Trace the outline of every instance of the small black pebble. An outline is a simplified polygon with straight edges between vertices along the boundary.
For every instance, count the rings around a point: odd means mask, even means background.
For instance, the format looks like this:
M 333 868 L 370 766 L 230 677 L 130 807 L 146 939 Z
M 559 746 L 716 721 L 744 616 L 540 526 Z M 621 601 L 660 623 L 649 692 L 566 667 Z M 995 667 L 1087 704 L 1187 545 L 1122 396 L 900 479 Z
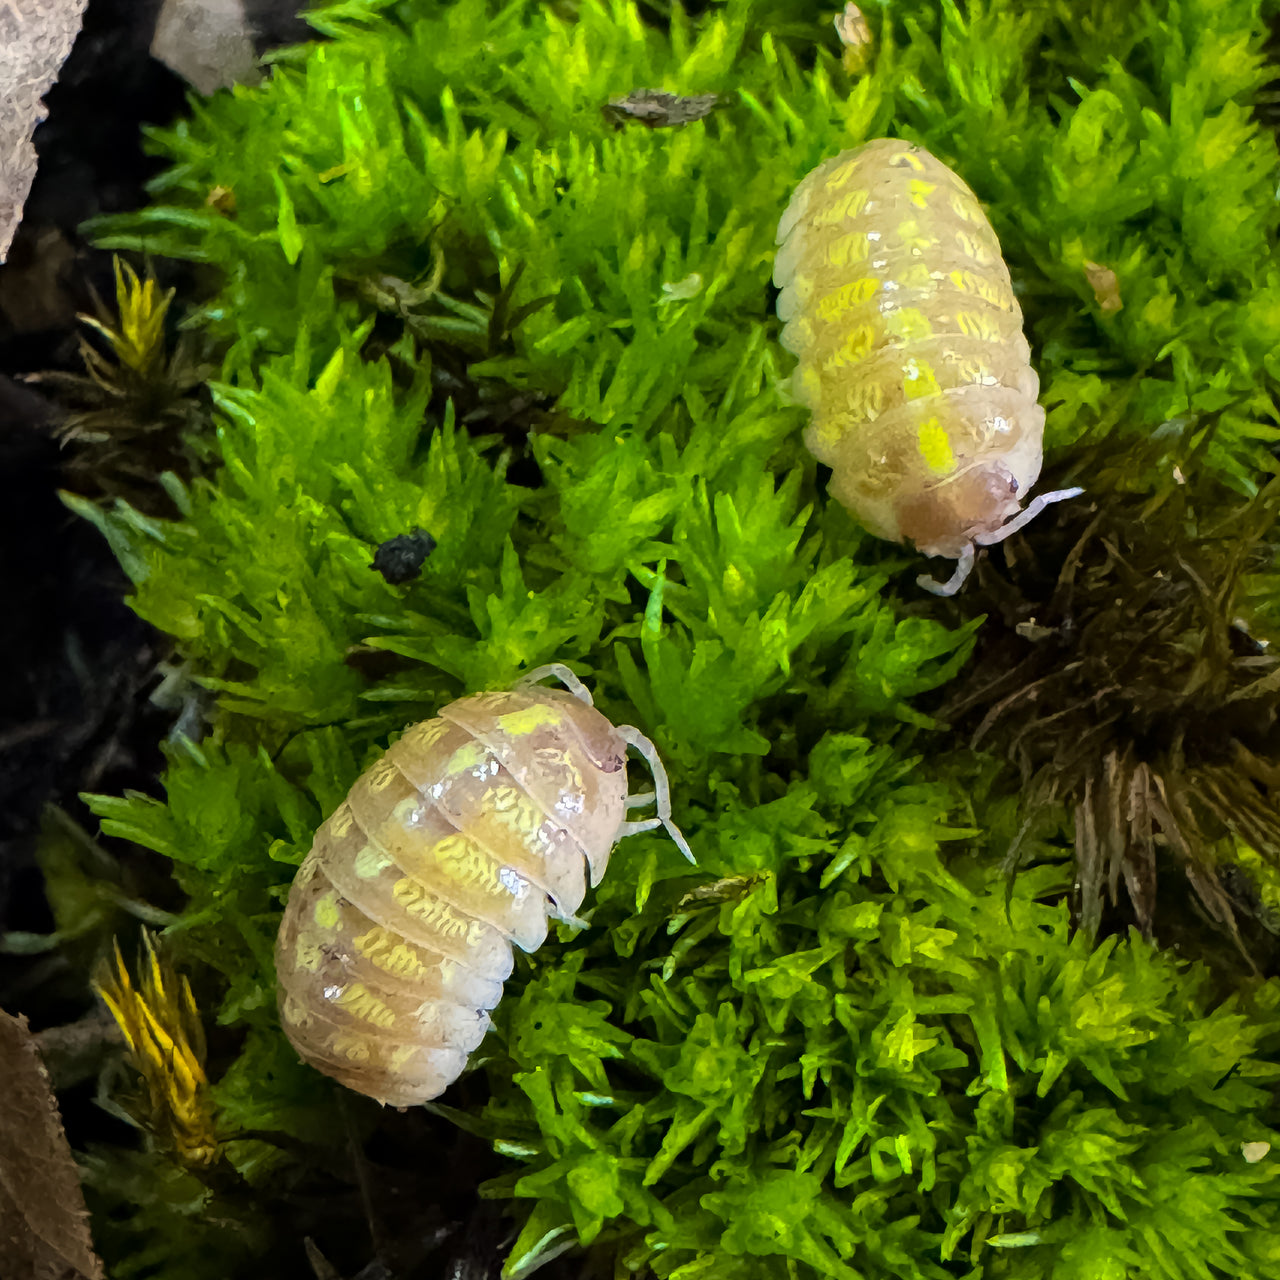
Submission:
M 398 535 L 382 543 L 375 553 L 371 568 L 381 573 L 388 583 L 396 585 L 415 579 L 420 576 L 422 564 L 437 545 L 436 540 L 428 533 L 422 530 L 416 530 L 411 533 Z

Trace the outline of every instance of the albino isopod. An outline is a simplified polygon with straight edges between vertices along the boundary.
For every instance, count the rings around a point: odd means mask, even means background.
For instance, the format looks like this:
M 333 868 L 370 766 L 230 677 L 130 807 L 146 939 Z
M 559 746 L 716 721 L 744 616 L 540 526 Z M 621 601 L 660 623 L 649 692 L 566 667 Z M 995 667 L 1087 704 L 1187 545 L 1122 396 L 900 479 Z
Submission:
M 614 844 L 626 835 L 663 825 L 686 858 L 693 855 L 672 820 L 666 773 L 651 742 L 632 726 L 615 726 L 592 706 L 591 694 L 567 666 L 555 664 L 530 672 L 513 691 L 476 694 L 443 707 L 436 718 L 414 725 L 353 785 L 346 799 L 319 829 L 293 884 L 277 938 L 276 957 L 282 1025 L 302 1059 L 354 1090 L 402 1107 L 436 1098 L 455 1080 L 484 1036 L 513 964 L 512 943 L 530 953 L 544 942 L 550 917 L 574 923 L 585 894 L 587 870 L 593 887 L 604 873 Z M 651 765 L 654 792 L 628 796 L 625 754 L 633 745 Z M 656 800 L 657 817 L 628 822 L 626 809 Z M 550 675 L 561 680 L 570 692 L 529 686 Z
M 1044 419 L 1018 305 L 996 236 L 971 189 L 954 173 L 920 146 L 880 138 L 826 160 L 801 181 L 779 223 L 774 274 L 783 345 L 800 359 L 792 384 L 795 395 L 813 414 L 804 439 L 812 454 L 833 468 L 831 491 L 874 535 L 893 541 L 908 539 L 926 554 L 957 559 L 956 571 L 945 585 L 922 575 L 920 585 L 939 594 L 954 595 L 972 569 L 976 546 L 995 544 L 1025 525 L 1049 503 L 1080 494 L 1079 487 L 1043 494 L 1020 511 L 1020 501 L 1041 473 Z

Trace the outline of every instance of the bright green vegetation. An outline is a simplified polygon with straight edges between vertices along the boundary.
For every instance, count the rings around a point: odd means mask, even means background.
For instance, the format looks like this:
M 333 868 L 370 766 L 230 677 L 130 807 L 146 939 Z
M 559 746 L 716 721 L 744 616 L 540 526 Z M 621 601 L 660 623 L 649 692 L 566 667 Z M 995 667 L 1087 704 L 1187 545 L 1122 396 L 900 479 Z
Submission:
M 393 734 L 451 699 L 555 659 L 575 666 L 612 720 L 637 724 L 659 744 L 696 870 L 657 832 L 620 844 L 581 935 L 562 930 L 517 969 L 478 1062 L 492 1100 L 459 1119 L 495 1142 L 512 1170 L 493 1187 L 524 1217 L 511 1274 L 576 1243 L 594 1246 L 602 1274 L 705 1280 L 942 1278 L 1140 1280 L 1280 1275 L 1280 1197 L 1274 1154 L 1250 1164 L 1240 1146 L 1276 1135 L 1280 985 L 1255 986 L 1215 1008 L 1204 972 L 1131 937 L 1068 936 L 1066 832 L 1008 888 L 988 852 L 1018 821 L 1015 780 L 955 764 L 955 743 L 912 703 L 962 670 L 977 628 L 950 630 L 884 588 L 912 553 L 875 543 L 823 496 L 778 382 L 789 370 L 768 295 L 776 220 L 797 180 L 824 157 L 871 136 L 911 137 L 956 168 L 987 205 L 1021 293 L 1055 450 L 1087 436 L 1142 440 L 1171 420 L 1222 411 L 1210 463 L 1240 493 L 1251 492 L 1272 427 L 1280 316 L 1276 143 L 1249 114 L 1268 72 L 1255 0 L 1191 3 L 867 4 L 878 52 L 864 78 L 843 72 L 829 10 L 791 0 L 734 0 L 663 20 L 627 5 L 346 0 L 316 18 L 333 41 L 290 52 L 263 87 L 216 96 L 156 143 L 171 160 L 152 208 L 105 228 L 103 243 L 211 263 L 224 280 L 201 320 L 227 352 L 216 387 L 218 471 L 188 488 L 169 483 L 181 521 L 152 521 L 121 505 L 95 515 L 134 581 L 136 610 L 178 641 L 192 677 L 220 696 L 210 736 L 171 751 L 166 800 L 96 798 L 105 829 L 169 855 L 190 902 L 167 942 L 217 996 L 204 1015 L 243 1035 L 244 1050 L 214 1090 L 228 1155 L 250 1181 L 321 1148 L 334 1095 L 293 1056 L 277 1025 L 271 947 L 289 882 L 315 827 Z M 136 1233 L 116 1224 L 127 1275 L 224 1275 L 240 1236 L 170 1226 L 199 1200 L 192 1174 L 130 1157 Z M 603 102 L 646 87 L 725 96 L 710 118 L 678 129 L 613 128 Z M 392 587 L 368 567 L 378 543 L 417 527 L 439 542 L 416 582 Z M 1104 315 L 1083 270 L 1087 260 L 1116 271 L 1124 309 Z M 532 457 L 542 484 L 511 482 Z M 480 407 L 487 436 L 459 421 Z

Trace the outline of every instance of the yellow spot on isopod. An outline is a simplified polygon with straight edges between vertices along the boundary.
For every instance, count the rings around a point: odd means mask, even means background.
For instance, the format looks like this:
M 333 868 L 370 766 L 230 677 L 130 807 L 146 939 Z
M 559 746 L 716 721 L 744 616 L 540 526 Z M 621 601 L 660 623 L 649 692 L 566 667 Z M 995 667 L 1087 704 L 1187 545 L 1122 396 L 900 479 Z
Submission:
M 394 1012 L 382 1001 L 362 984 L 354 983 L 345 988 L 334 1003 L 348 1011 L 352 1016 L 384 1029 L 388 1029 L 394 1026 L 396 1020 Z
M 352 944 L 358 952 L 377 967 L 394 976 L 417 980 L 426 970 L 415 950 L 394 933 L 383 926 L 375 926 L 367 932 L 354 939 Z
M 457 885 L 473 888 L 485 894 L 496 896 L 508 901 L 513 895 L 512 888 L 504 883 L 500 874 L 501 868 L 490 855 L 461 834 L 440 840 L 431 850 L 441 872 Z
M 544 727 L 554 727 L 563 723 L 563 714 L 559 708 L 550 705 L 540 704 L 503 715 L 498 718 L 498 725 L 502 732 L 511 736 L 522 736 L 530 734 Z
M 288 1024 L 299 1027 L 307 1027 L 313 1020 L 310 1011 L 294 997 L 286 994 L 281 1009 L 283 1020 Z
M 897 167 L 909 166 L 919 172 L 923 172 L 925 166 L 918 156 L 909 151 L 902 151 L 895 154 L 889 158 L 888 164 Z
M 914 219 L 908 219 L 900 223 L 896 229 L 897 235 L 906 249 L 918 254 L 923 254 L 937 244 L 936 238 L 927 234 L 922 230 L 918 221 Z
M 999 339 L 1000 335 L 998 326 L 985 315 L 969 312 L 957 312 L 955 318 L 956 324 L 963 336 L 989 341 L 995 341 Z
M 368 1061 L 370 1054 L 370 1048 L 364 1037 L 353 1033 L 341 1032 L 331 1038 L 330 1047 L 335 1053 L 349 1061 L 362 1063 Z
M 886 333 L 904 344 L 915 342 L 933 336 L 933 327 L 927 317 L 918 308 L 902 308 L 886 314 L 884 321 Z
M 824 251 L 824 261 L 826 265 L 834 267 L 854 266 L 868 259 L 871 242 L 865 232 L 850 232 L 836 238 L 827 245 Z
M 932 366 L 922 360 L 912 359 L 904 367 L 903 387 L 904 399 L 911 400 L 919 399 L 942 393 Z
M 835 226 L 844 221 L 858 216 L 867 202 L 870 193 L 865 189 L 859 188 L 832 201 L 816 212 L 811 220 L 811 227 L 820 228 Z
M 332 889 L 316 901 L 313 911 L 313 916 L 317 924 L 328 930 L 336 929 L 340 922 L 340 915 L 337 905 L 338 892 Z
M 962 231 L 956 233 L 956 241 L 962 252 L 981 266 L 990 265 L 993 260 L 993 256 L 974 236 Z
M 344 803 L 334 813 L 329 820 L 330 831 L 335 836 L 341 838 L 346 836 L 356 826 L 353 811 Z
M 936 184 L 919 179 L 912 179 L 909 185 L 909 197 L 912 204 L 921 209 L 925 209 L 927 205 L 927 198 L 936 188 Z
M 463 836 L 447 837 L 434 846 L 433 852 L 438 861 L 439 870 L 455 884 L 509 900 L 512 895 L 502 882 L 499 873 L 500 869 L 493 859 Z
M 997 281 L 993 281 L 985 275 L 966 270 L 955 269 L 949 275 L 950 282 L 959 290 L 978 297 L 1006 311 L 1011 309 L 1013 302 L 1011 294 Z
M 931 418 L 920 425 L 918 436 L 919 450 L 926 463 L 935 474 L 940 475 L 951 472 L 956 467 L 956 461 L 947 433 L 936 418 Z
M 953 214 L 963 222 L 974 222 L 975 207 L 972 201 L 968 200 L 958 193 L 952 193 L 949 202 Z
M 880 381 L 873 379 L 858 380 L 849 391 L 847 397 L 848 408 L 855 419 L 866 422 L 874 420 L 880 413 L 884 403 L 885 389 Z
M 459 833 L 443 838 L 435 844 L 432 852 L 437 859 L 449 860 L 467 857 L 474 851 L 474 847 L 465 835 Z
M 823 322 L 830 323 L 844 316 L 853 308 L 865 304 L 882 288 L 882 281 L 876 277 L 864 277 L 847 283 L 821 299 L 817 307 L 818 317 Z
M 391 1055 L 388 1064 L 391 1072 L 399 1072 L 403 1070 L 414 1055 L 418 1050 L 419 1046 L 412 1044 L 407 1044 L 397 1047 Z
M 295 967 L 310 973 L 318 972 L 323 956 L 323 943 L 320 938 L 308 933 L 300 933 L 296 940 L 294 959 Z
M 876 332 L 872 325 L 864 324 L 856 327 L 850 331 L 843 345 L 837 349 L 825 367 L 830 368 L 838 368 L 857 363 L 864 359 L 874 346 L 876 337 Z
M 363 847 L 356 855 L 354 861 L 354 869 L 356 876 L 362 879 L 371 879 L 377 877 L 387 867 L 394 863 L 391 855 L 371 844 Z
M 367 788 L 374 792 L 379 792 L 388 788 L 400 775 L 399 770 L 391 760 L 384 757 L 372 766 L 365 775 Z
M 918 261 L 908 265 L 896 274 L 896 280 L 900 289 L 920 292 L 926 296 L 932 296 L 937 290 L 937 283 L 934 279 L 928 263 Z
M 837 443 L 845 433 L 845 425 L 842 419 L 833 415 L 816 418 L 812 421 L 811 436 L 814 446 L 820 450 L 829 449 Z
M 438 743 L 451 730 L 448 722 L 438 718 L 428 721 L 422 722 L 407 730 L 399 741 L 418 750 L 426 750 Z
M 455 777 L 478 767 L 488 758 L 488 749 L 478 740 L 473 739 L 457 749 L 449 758 L 444 771 L 445 777 Z
M 406 912 L 435 930 L 445 937 L 463 937 L 468 935 L 470 922 L 446 903 L 429 892 L 424 886 L 406 876 L 397 881 L 392 890 L 392 897 Z
M 858 160 L 854 158 L 836 167 L 827 178 L 824 185 L 827 191 L 835 191 L 845 186 L 858 167 Z
M 993 385 L 996 380 L 989 367 L 976 360 L 960 360 L 955 362 L 955 378 L 958 383 L 964 384 Z
M 514 807 L 518 800 L 519 792 L 515 787 L 504 785 L 487 789 L 483 797 L 493 813 L 502 813 Z
M 487 798 L 491 798 L 492 806 L 488 816 L 494 823 L 515 832 L 526 844 L 545 821 L 542 813 L 529 797 L 514 787 L 501 787 L 490 792 Z
M 414 827 L 425 812 L 420 794 L 416 793 L 401 801 L 391 810 L 391 821 L 407 829 Z

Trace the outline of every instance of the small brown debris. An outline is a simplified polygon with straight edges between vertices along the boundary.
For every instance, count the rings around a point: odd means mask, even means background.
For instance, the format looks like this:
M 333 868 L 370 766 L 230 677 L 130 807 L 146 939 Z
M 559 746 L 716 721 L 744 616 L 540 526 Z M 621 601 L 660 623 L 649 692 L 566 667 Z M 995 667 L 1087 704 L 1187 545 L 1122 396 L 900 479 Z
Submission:
M 1121 309 L 1123 305 L 1117 275 L 1113 270 L 1091 261 L 1086 260 L 1083 265 L 1087 280 L 1094 293 L 1100 309 L 1107 314 L 1113 313 Z
M 712 93 L 690 96 L 681 96 L 659 90 L 642 89 L 634 91 L 625 97 L 610 100 L 603 109 L 606 118 L 619 128 L 629 121 L 636 121 L 650 128 L 683 126 L 705 117 L 721 102 L 720 94 Z
M 874 38 L 866 19 L 856 4 L 849 0 L 840 14 L 835 17 L 834 26 L 843 47 L 842 66 L 851 75 L 861 74 L 870 63 L 874 46 Z

